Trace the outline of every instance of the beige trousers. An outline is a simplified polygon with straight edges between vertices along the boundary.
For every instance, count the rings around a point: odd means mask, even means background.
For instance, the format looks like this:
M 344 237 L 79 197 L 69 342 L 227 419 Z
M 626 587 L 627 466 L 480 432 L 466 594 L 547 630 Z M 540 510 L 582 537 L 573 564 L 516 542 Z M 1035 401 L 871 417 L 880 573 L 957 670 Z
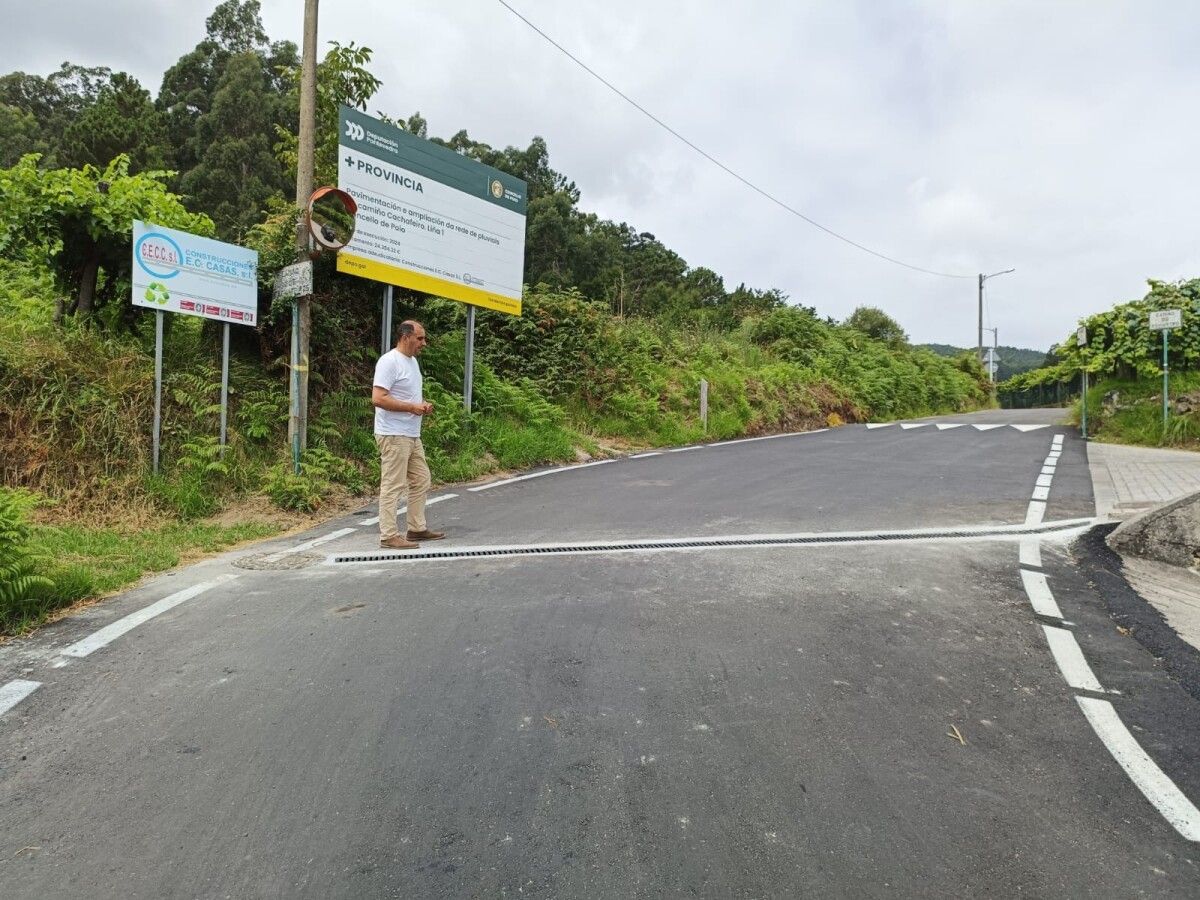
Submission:
M 426 461 L 422 443 L 419 438 L 394 435 L 375 435 L 381 456 L 381 474 L 379 504 L 379 524 L 381 541 L 398 534 L 397 521 L 397 506 L 402 495 L 407 491 L 407 506 L 406 521 L 408 531 L 426 531 L 425 507 L 427 494 L 431 484 L 431 476 Z

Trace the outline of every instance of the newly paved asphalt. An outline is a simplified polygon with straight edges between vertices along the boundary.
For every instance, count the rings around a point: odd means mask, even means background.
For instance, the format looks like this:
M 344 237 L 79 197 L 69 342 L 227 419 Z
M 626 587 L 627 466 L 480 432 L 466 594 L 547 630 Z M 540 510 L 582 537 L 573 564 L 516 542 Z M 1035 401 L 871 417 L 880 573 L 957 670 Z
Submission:
M 0 719 L 0 898 L 98 898 L 1178 896 L 1200 896 L 1197 847 L 1178 833 L 1126 777 L 1084 718 L 1023 592 L 1016 541 L 978 540 L 327 564 L 264 572 L 235 567 L 228 556 L 156 581 L 0 651 L 0 682 L 28 679 L 42 686 Z M 852 428 L 624 460 L 471 492 L 429 508 L 429 522 L 452 536 L 428 548 L 1021 524 L 1055 428 L 975 430 L 974 422 L 1053 423 L 1043 412 L 947 417 L 962 428 Z M 1145 750 L 1187 796 L 1200 799 L 1200 708 L 1136 642 L 1118 632 L 1066 541 L 1045 541 L 1040 566 L 1096 675 Z M 1046 521 L 1090 516 L 1094 510 L 1083 444 L 1068 433 L 1045 513 Z M 179 589 L 236 575 L 64 666 L 63 648 Z M 377 532 L 355 525 L 373 510 L 304 537 L 354 528 L 313 553 L 374 551 Z

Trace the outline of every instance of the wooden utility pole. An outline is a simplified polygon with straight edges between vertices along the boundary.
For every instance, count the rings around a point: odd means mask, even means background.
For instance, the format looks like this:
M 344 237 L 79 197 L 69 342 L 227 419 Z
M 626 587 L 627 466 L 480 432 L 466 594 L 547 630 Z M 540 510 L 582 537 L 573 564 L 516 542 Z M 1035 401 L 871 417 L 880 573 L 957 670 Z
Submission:
M 303 208 L 313 191 L 314 165 L 318 0 L 305 0 L 299 116 L 298 157 L 296 184 L 296 207 Z M 297 315 L 293 316 L 294 343 L 296 351 L 293 363 L 296 371 L 291 381 L 291 415 L 289 421 L 289 440 L 298 455 L 306 445 L 306 436 L 311 324 L 311 295 L 297 298 Z M 305 222 L 302 215 L 297 223 L 296 242 L 298 260 L 305 258 L 310 251 L 310 240 Z

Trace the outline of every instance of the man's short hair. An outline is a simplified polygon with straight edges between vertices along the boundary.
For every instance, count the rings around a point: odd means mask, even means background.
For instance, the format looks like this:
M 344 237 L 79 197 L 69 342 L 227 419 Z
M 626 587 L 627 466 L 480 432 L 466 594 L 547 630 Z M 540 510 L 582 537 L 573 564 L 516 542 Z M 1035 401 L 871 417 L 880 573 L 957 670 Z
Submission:
M 406 320 L 399 324 L 398 331 L 399 337 L 403 337 L 410 336 L 415 333 L 415 329 L 420 323 L 415 320 Z

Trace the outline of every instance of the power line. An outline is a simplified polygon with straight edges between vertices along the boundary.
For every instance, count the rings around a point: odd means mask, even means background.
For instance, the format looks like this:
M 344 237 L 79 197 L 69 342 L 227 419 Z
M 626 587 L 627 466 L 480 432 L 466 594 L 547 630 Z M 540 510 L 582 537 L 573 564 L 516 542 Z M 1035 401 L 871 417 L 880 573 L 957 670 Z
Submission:
M 958 279 L 975 278 L 975 274 L 962 274 L 942 272 L 911 264 L 869 248 L 819 223 L 750 181 L 712 156 L 623 92 L 565 48 L 504 0 L 497 0 L 500 4 L 584 70 L 673 136 L 725 172 L 766 199 L 814 227 L 831 236 L 873 256 L 908 269 L 935 276 Z

